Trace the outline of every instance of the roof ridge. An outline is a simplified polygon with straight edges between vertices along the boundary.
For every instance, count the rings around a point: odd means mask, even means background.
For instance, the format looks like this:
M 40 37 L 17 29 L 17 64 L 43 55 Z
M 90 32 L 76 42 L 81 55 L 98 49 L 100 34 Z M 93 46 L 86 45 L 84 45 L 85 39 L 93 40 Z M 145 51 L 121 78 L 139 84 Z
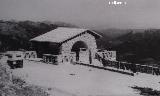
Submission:
M 77 36 L 77 35 L 87 31 L 91 31 L 90 32 L 94 34 L 91 34 L 97 37 L 101 37 L 102 36 L 97 33 L 93 31 L 88 29 L 76 28 L 63 27 L 59 27 L 55 29 L 43 34 L 32 39 L 29 41 L 33 41 L 48 42 L 53 42 L 60 43 L 75 36 Z

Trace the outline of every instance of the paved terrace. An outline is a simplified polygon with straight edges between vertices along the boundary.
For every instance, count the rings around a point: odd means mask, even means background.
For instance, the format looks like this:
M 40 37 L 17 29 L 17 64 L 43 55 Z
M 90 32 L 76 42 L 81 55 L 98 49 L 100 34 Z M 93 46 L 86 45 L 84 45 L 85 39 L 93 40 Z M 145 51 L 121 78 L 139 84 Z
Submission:
M 68 63 L 56 65 L 53 65 L 40 62 L 31 61 L 25 60 L 24 63 L 24 68 L 20 69 L 13 70 L 14 74 L 21 77 L 25 79 L 28 83 L 42 86 L 48 88 L 52 88 L 53 90 L 49 92 L 54 96 L 140 96 L 136 91 L 129 87 L 136 85 L 142 87 L 149 87 L 155 89 L 160 90 L 160 76 L 146 74 L 142 73 L 138 75 L 133 76 L 127 75 L 122 74 L 109 71 L 80 65 L 75 65 Z

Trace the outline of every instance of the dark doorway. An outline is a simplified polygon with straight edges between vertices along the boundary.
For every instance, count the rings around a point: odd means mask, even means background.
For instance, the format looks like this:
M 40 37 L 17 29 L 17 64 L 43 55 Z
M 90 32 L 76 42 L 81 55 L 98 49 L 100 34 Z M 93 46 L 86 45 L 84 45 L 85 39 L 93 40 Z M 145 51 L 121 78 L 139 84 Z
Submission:
M 88 49 L 88 46 L 84 43 L 86 42 L 81 41 L 77 41 L 72 47 L 71 51 L 76 53 L 76 61 L 79 61 L 79 55 L 80 49 L 84 49 L 82 48 L 87 49 Z

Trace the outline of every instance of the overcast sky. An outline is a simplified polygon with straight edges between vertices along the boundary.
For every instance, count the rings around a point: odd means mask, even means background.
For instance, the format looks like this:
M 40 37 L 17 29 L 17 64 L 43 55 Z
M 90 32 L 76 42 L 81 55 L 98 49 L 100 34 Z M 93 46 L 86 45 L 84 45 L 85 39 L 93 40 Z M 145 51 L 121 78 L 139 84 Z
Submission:
M 116 6 L 110 5 L 107 3 L 114 0 L 0 0 L 0 19 L 5 19 L 28 20 L 41 21 L 45 20 L 54 21 L 61 21 L 70 23 L 74 24 L 91 28 L 95 27 L 96 28 L 147 28 L 160 28 L 160 0 L 116 0 L 119 1 L 124 1 L 128 3 L 125 5 L 120 5 Z

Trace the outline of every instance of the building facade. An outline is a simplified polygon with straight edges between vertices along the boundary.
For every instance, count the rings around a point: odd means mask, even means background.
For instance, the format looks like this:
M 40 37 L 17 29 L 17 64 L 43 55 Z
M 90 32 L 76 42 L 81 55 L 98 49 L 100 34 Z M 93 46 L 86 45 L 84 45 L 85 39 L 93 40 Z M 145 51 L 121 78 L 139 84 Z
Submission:
M 95 32 L 87 29 L 72 28 L 68 28 L 60 27 L 56 29 L 41 35 L 30 40 L 32 43 L 34 50 L 36 50 L 39 56 L 37 57 L 41 57 L 44 55 L 42 54 L 47 54 L 58 55 L 58 60 L 59 62 L 76 61 L 76 62 L 81 61 L 87 63 L 92 63 L 92 60 L 95 56 L 96 51 L 97 53 L 97 48 L 96 39 L 100 38 L 101 36 Z

